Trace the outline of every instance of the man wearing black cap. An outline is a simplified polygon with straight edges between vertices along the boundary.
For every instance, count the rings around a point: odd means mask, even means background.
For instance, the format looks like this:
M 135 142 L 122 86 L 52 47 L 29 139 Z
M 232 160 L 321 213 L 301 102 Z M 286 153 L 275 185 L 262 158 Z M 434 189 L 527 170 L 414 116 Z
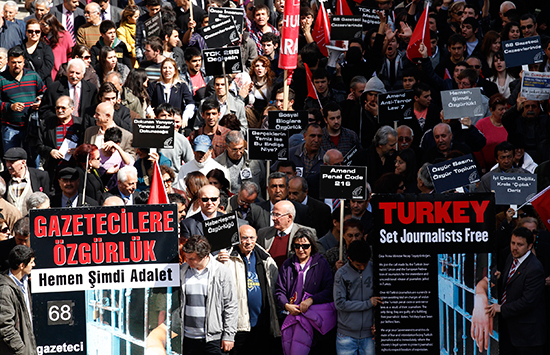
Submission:
M 85 202 L 82 201 L 82 196 L 78 193 L 79 181 L 79 175 L 76 169 L 71 167 L 61 169 L 58 175 L 58 180 L 61 191 L 61 193 L 55 195 L 51 200 L 51 207 L 74 207 L 87 205 L 90 206 L 97 206 L 99 205 L 97 201 L 85 195 Z
M 12 147 L 4 155 L 6 167 L 3 173 L 4 180 L 6 181 L 7 188 L 4 198 L 18 209 L 23 216 L 27 214 L 25 203 L 27 197 L 34 192 L 40 191 L 53 196 L 53 191 L 50 184 L 50 180 L 47 173 L 31 167 L 27 167 L 27 153 L 23 148 L 17 147 Z

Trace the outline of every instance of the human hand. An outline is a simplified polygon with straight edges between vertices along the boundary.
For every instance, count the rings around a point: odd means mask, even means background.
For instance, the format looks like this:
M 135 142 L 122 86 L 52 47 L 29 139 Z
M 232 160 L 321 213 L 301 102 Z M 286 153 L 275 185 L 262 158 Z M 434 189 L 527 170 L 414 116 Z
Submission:
M 506 212 L 506 218 L 509 224 L 511 222 L 513 217 L 515 214 L 515 210 L 513 208 L 509 208 Z
M 190 32 L 193 32 L 195 27 L 196 27 L 196 22 L 194 20 L 190 20 L 188 23 L 188 29 L 192 31 Z
M 500 279 L 501 273 L 500 271 L 499 271 L 495 271 L 495 273 L 494 274 L 498 281 L 499 277 Z
M 487 306 L 485 309 L 488 316 L 492 318 L 496 316 L 496 313 L 500 313 L 501 309 L 501 305 L 497 304 L 494 304 Z
M 118 164 L 116 164 L 110 168 L 105 172 L 108 174 L 113 174 L 117 173 L 119 169 Z
M 14 103 L 10 105 L 11 110 L 17 112 L 21 112 L 23 111 L 25 106 L 24 103 Z
M 488 299 L 486 293 L 476 293 L 474 300 L 474 308 L 472 314 L 471 335 L 472 339 L 476 341 L 479 351 L 482 353 L 483 349 L 487 350 L 489 345 L 489 338 L 493 331 L 493 319 L 489 317 L 485 310 L 488 306 Z
M 253 87 L 254 83 L 252 82 L 250 82 L 250 83 L 242 85 L 239 91 L 239 96 L 243 98 L 246 98 L 249 94 Z
M 421 54 L 422 58 L 428 58 L 428 54 L 427 47 L 422 43 L 420 43 L 419 48 L 419 53 Z
M 55 159 L 61 159 L 63 158 L 63 154 L 58 150 L 56 149 L 52 149 L 50 152 L 51 157 Z
M 309 308 L 313 303 L 313 299 L 312 298 L 308 298 L 300 303 L 299 308 L 300 312 L 302 313 L 306 313 Z
M 338 260 L 337 262 L 336 260 L 335 266 L 337 270 L 341 268 L 343 265 L 344 267 L 344 262 L 342 260 Z
M 518 111 L 522 111 L 524 106 L 524 104 L 527 100 L 526 97 L 522 96 L 518 96 L 517 101 L 516 99 L 517 109 Z
M 376 11 L 376 13 L 378 16 L 381 23 L 386 23 L 387 21 L 387 17 L 385 15 L 384 11 Z
M 546 277 L 545 280 L 545 284 L 546 286 L 550 286 L 550 276 L 548 277 Z
M 412 36 L 412 31 L 409 25 L 405 22 L 401 21 L 400 24 L 402 32 L 402 33 L 399 34 L 400 39 L 409 38 Z
M 221 340 L 221 348 L 223 352 L 230 352 L 232 349 L 234 345 L 234 342 L 230 341 Z
M 382 299 L 381 297 L 374 297 L 374 296 L 370 298 L 370 300 L 372 304 L 373 307 L 378 305 L 379 304 L 383 304 Z
M 148 160 L 154 162 L 158 162 L 160 157 L 158 153 L 154 152 L 150 152 L 149 155 L 149 156 Z
M 398 30 L 392 31 L 392 29 L 390 25 L 388 23 L 386 26 L 386 40 L 388 43 L 394 38 L 397 33 Z
M 287 310 L 291 315 L 296 316 L 300 314 L 300 309 L 299 305 L 297 305 L 288 303 L 286 304 L 285 305 L 285 310 Z
M 32 110 L 38 110 L 39 107 L 41 103 L 41 98 L 39 98 L 37 97 L 35 102 L 33 102 L 30 106 Z
M 119 149 L 119 145 L 115 143 L 112 141 L 106 141 L 105 143 L 104 141 L 103 149 L 106 151 L 113 149 L 113 148 L 117 150 Z
M 472 123 L 470 118 L 469 117 L 465 117 L 461 119 L 461 124 L 468 127 L 469 128 L 471 127 Z
M 378 114 L 378 106 L 377 102 L 373 102 L 375 101 L 366 103 L 365 108 L 368 112 L 370 112 L 373 116 L 377 116 Z
M 218 261 L 222 262 L 223 263 L 229 260 L 229 253 L 224 249 L 222 249 L 217 256 Z

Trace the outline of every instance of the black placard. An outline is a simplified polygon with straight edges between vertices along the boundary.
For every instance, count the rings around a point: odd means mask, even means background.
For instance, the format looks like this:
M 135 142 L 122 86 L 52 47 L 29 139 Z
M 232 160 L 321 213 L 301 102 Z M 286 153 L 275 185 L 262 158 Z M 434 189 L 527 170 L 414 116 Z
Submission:
M 268 111 L 268 121 L 269 129 L 282 130 L 288 130 L 290 135 L 296 134 L 301 132 L 307 126 L 308 122 L 308 111 Z
M 495 192 L 495 200 L 497 205 L 521 205 L 529 200 L 537 194 L 537 175 L 533 174 L 507 173 L 497 173 L 493 172 L 491 175 L 491 190 Z
M 356 145 L 354 145 L 347 153 L 343 158 L 343 160 L 342 165 L 346 166 L 350 166 L 352 163 L 353 158 L 355 155 L 359 150 L 358 146 Z
M 355 199 L 366 200 L 367 196 L 366 187 L 366 179 L 367 167 L 346 166 L 330 166 L 322 165 L 320 168 L 321 175 L 320 182 L 320 197 L 333 199 L 337 198 L 344 199 Z
M 144 23 L 146 37 L 147 39 L 154 36 L 160 36 L 161 28 L 162 30 L 162 24 L 161 15 L 162 14 L 158 13 L 156 15 L 151 18 L 147 19 Z
M 398 92 L 391 92 L 384 94 L 378 94 L 378 107 L 379 113 L 378 117 L 380 125 L 388 125 L 393 126 L 393 122 L 403 119 L 412 119 L 413 115 L 414 93 L 411 91 L 402 91 Z
M 243 72 L 241 49 L 239 45 L 234 47 L 221 48 L 203 49 L 203 61 L 206 75 L 212 76 L 224 74 L 223 67 L 223 63 L 225 63 L 225 74 L 235 74 Z
M 332 16 L 331 21 L 331 27 L 330 36 L 331 40 L 348 40 L 356 37 L 361 34 L 363 29 L 362 16 Z
M 478 182 L 480 178 L 478 173 L 476 164 L 471 154 L 431 165 L 428 168 L 429 173 L 433 181 L 436 192 L 440 193 L 448 191 L 473 183 Z
M 371 28 L 375 28 L 378 29 L 380 24 L 380 19 L 378 15 L 377 16 L 376 11 L 382 11 L 379 9 L 359 6 L 357 7 L 362 16 L 363 30 L 367 31 L 371 29 Z
M 205 41 L 209 48 L 217 48 L 227 46 L 238 42 L 240 38 L 238 30 L 232 17 L 230 17 L 218 22 L 210 24 L 203 28 L 203 37 Z
M 132 146 L 140 148 L 167 148 L 169 149 L 174 148 L 174 120 L 150 119 L 140 119 L 133 119 L 133 137 Z
M 211 251 L 216 251 L 236 245 L 240 243 L 239 229 L 237 215 L 233 213 L 210 219 L 203 222 L 203 231 L 211 246 Z
M 543 62 L 544 54 L 541 45 L 540 35 L 534 37 L 521 38 L 515 40 L 503 41 L 502 44 L 506 66 L 507 68 Z
M 242 34 L 244 22 L 244 9 L 240 8 L 216 7 L 210 7 L 208 11 L 209 20 L 209 24 L 217 22 L 233 17 L 234 21 L 235 22 L 240 33 Z
M 289 132 L 280 130 L 248 129 L 248 155 L 249 159 L 268 160 L 274 161 L 279 160 L 288 160 L 288 146 Z
M 461 89 L 441 91 L 441 97 L 445 119 L 452 119 L 468 117 L 482 116 L 485 112 L 482 102 L 481 89 L 479 88 L 471 88 L 467 89 Z

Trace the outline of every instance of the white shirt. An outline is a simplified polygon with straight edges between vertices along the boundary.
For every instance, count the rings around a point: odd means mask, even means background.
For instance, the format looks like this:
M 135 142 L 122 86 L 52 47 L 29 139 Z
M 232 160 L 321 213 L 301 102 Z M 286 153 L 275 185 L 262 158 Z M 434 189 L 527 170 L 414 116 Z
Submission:
M 67 17 L 70 16 L 72 20 L 73 28 L 76 36 L 76 31 L 74 19 L 74 12 L 70 12 L 72 13 L 69 15 L 69 9 L 68 11 L 64 5 L 63 7 L 63 9 L 62 24 L 66 30 L 67 28 Z

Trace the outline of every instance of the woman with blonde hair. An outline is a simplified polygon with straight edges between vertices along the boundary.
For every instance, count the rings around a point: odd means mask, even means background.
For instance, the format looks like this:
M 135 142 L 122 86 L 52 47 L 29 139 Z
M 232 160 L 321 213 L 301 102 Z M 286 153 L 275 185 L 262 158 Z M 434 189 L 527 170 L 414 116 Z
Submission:
M 132 57 L 132 64 L 133 68 L 138 68 L 139 64 L 136 59 L 135 41 L 136 29 L 136 24 L 140 14 L 139 8 L 135 5 L 130 5 L 125 7 L 121 14 L 122 21 L 117 31 L 117 37 L 125 43 Z

